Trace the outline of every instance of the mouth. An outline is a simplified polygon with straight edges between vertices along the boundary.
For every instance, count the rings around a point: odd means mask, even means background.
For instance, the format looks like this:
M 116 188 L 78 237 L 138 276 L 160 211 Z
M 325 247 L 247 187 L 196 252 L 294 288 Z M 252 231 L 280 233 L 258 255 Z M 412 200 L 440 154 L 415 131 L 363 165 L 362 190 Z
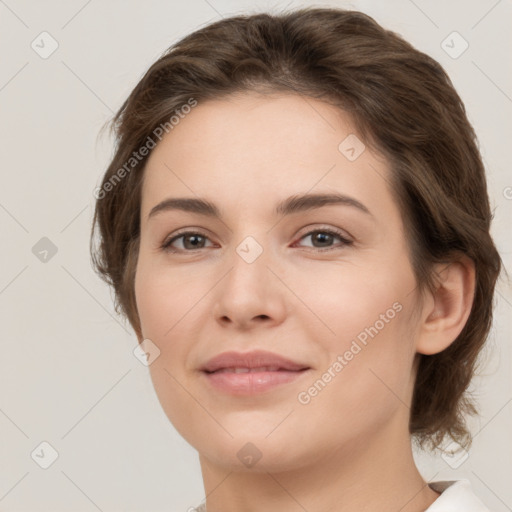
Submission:
M 277 387 L 295 381 L 312 369 L 307 365 L 292 361 L 276 354 L 260 351 L 254 351 L 247 353 L 224 353 L 210 360 L 201 370 L 210 386 L 217 391 L 232 395 L 249 395 L 267 392 Z
M 300 370 L 269 369 L 267 366 L 260 368 L 226 368 L 211 372 L 203 372 L 208 382 L 216 390 L 231 395 L 253 395 L 271 391 L 278 387 L 295 381 L 301 377 L 306 373 L 309 373 L 309 368 Z
M 261 367 L 255 368 L 241 367 L 237 367 L 233 368 L 232 367 L 228 368 L 221 368 L 221 369 L 209 372 L 210 371 L 205 372 L 209 374 L 232 373 L 238 374 L 243 373 L 259 373 L 270 372 L 291 371 L 302 371 L 307 368 L 300 370 L 287 370 L 283 368 L 277 367 Z

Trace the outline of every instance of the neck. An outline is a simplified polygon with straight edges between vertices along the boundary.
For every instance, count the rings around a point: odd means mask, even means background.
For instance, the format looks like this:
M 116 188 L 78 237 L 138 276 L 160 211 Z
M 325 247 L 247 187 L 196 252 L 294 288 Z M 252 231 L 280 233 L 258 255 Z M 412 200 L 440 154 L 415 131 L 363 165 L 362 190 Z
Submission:
M 371 512 L 424 512 L 435 500 L 439 494 L 428 487 L 418 471 L 414 462 L 408 431 L 399 430 L 396 425 L 388 424 L 373 436 L 370 443 L 367 439 L 354 441 L 336 450 L 306 466 L 286 471 L 266 471 L 264 465 L 259 463 L 250 471 L 240 471 L 234 468 L 219 467 L 200 455 L 201 468 L 207 499 L 206 504 L 207 512 L 233 512 L 243 510 L 247 512 L 275 512 L 285 510 L 289 512 Z M 253 471 L 259 466 L 258 472 Z

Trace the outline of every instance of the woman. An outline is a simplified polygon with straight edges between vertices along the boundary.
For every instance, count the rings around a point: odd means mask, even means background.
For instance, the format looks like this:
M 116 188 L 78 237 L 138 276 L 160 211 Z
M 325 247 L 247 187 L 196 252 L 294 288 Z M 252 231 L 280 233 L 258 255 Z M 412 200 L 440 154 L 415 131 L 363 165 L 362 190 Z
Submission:
M 204 27 L 175 44 L 147 72 L 116 115 L 117 150 L 98 190 L 94 224 L 99 229 L 100 245 L 92 251 L 97 270 L 115 289 L 117 307 L 126 315 L 136 333 L 163 410 L 179 433 L 198 451 L 207 499 L 199 509 L 210 512 L 295 510 L 345 512 L 367 510 L 412 512 L 462 509 L 466 512 L 487 510 L 465 480 L 426 483 L 413 462 L 411 440 L 433 449 L 450 440 L 465 448 L 472 442 L 464 417 L 477 412 L 466 391 L 492 322 L 492 297 L 502 263 L 489 233 L 491 219 L 483 164 L 461 100 L 439 64 L 361 12 L 312 8 L 275 16 L 264 14 L 229 18 Z

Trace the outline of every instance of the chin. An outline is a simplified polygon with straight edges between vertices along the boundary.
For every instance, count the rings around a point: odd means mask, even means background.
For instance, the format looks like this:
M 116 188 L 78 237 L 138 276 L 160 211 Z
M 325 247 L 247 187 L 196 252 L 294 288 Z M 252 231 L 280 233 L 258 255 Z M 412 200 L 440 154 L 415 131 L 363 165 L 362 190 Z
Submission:
M 231 443 L 229 447 L 218 447 L 214 451 L 211 446 L 202 451 L 198 449 L 200 456 L 216 466 L 224 468 L 227 471 L 231 471 L 239 473 L 275 473 L 292 471 L 306 465 L 311 456 L 307 456 L 307 454 L 298 454 L 295 449 L 279 450 L 272 446 L 264 445 L 258 445 L 248 442 L 240 444 L 235 441 Z
M 250 473 L 273 473 L 293 471 L 312 463 L 320 453 L 314 446 L 309 447 L 304 444 L 304 435 L 293 436 L 293 430 L 283 429 L 282 436 L 278 434 L 278 429 L 267 436 L 269 431 L 262 432 L 255 429 L 247 428 L 236 431 L 230 429 L 233 439 L 227 434 L 219 432 L 217 436 L 212 436 L 212 431 L 204 432 L 200 439 L 186 439 L 197 450 L 202 458 L 217 466 L 223 467 L 227 471 Z M 314 435 L 307 438 L 314 439 Z

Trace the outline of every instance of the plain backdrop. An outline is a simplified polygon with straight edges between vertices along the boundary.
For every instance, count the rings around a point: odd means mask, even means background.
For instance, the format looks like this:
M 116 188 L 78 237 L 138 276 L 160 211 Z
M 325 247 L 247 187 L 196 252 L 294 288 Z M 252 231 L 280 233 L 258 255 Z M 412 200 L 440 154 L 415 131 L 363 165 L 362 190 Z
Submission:
M 112 153 L 112 139 L 98 136 L 100 129 L 121 104 L 151 63 L 173 42 L 205 24 L 237 13 L 272 12 L 308 5 L 336 6 L 362 10 L 439 61 L 449 74 L 467 109 L 468 115 L 477 132 L 488 173 L 489 192 L 494 213 L 493 234 L 507 268 L 511 260 L 512 176 L 510 170 L 512 74 L 510 64 L 512 49 L 512 2 L 504 0 L 455 1 L 425 0 L 299 2 L 212 0 L 169 1 L 97 0 L 50 1 L 0 0 L 0 129 L 1 161 L 0 220 L 2 247 L 0 254 L 0 308 L 2 355 L 0 359 L 0 511 L 186 511 L 204 498 L 197 453 L 178 435 L 159 406 L 147 369 L 132 353 L 138 342 L 128 326 L 114 312 L 110 290 L 92 271 L 88 247 L 95 190 Z M 485 355 L 485 366 L 471 386 L 480 403 L 481 417 L 473 423 L 475 441 L 465 460 L 417 453 L 417 461 L 426 480 L 468 478 L 485 503 L 495 512 L 512 511 L 512 404 L 510 343 L 512 303 L 511 285 L 501 278 L 496 297 L 496 317 Z

